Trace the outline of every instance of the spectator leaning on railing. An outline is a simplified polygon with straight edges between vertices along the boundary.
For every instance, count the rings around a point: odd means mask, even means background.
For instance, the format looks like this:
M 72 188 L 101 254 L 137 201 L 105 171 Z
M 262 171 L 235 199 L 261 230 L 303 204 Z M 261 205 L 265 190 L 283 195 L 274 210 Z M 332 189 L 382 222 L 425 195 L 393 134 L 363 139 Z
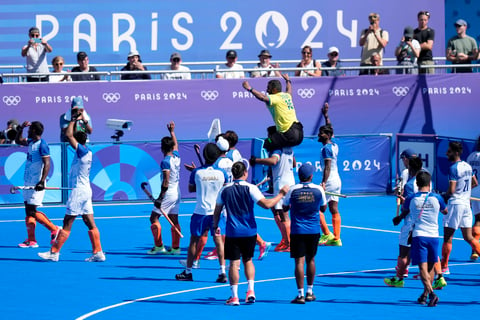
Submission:
M 121 71 L 145 71 L 148 69 L 142 63 L 139 52 L 135 50 L 131 50 L 127 56 L 128 64 L 122 68 Z M 147 80 L 151 79 L 150 74 L 146 73 L 137 73 L 129 72 L 121 74 L 121 80 Z
M 312 47 L 307 45 L 303 47 L 301 52 L 302 54 L 302 59 L 296 68 L 309 68 L 305 70 L 299 70 L 295 71 L 295 76 L 306 77 L 319 77 L 322 75 L 321 66 L 320 62 L 313 59 L 313 51 Z
M 164 73 L 163 75 L 163 79 L 168 80 L 178 79 L 183 80 L 189 80 L 191 79 L 191 75 L 190 70 L 188 67 L 181 65 L 182 59 L 180 53 L 176 52 L 173 52 L 170 57 L 170 61 L 171 65 L 169 66 L 168 66 L 166 70 L 179 71 L 179 72 Z
M 89 60 L 88 56 L 86 52 L 80 51 L 82 52 L 78 52 L 77 57 L 77 61 L 79 65 L 79 66 L 73 68 L 71 72 L 85 72 L 85 74 L 72 74 L 71 76 L 73 81 L 83 81 L 100 80 L 100 76 L 97 74 L 91 74 L 86 72 L 97 72 L 96 68 L 92 66 L 89 66 Z
M 71 77 L 67 74 L 67 72 L 63 70 L 64 64 L 65 64 L 64 59 L 62 56 L 57 56 L 52 59 L 52 63 L 53 69 L 52 73 L 58 73 L 58 75 L 50 75 L 49 78 L 49 82 L 59 82 L 72 81 Z
M 345 70 L 339 68 L 343 67 L 340 61 L 339 60 L 339 49 L 333 46 L 328 49 L 328 55 L 327 53 L 328 60 L 321 64 L 322 68 L 338 68 L 334 70 L 322 70 L 322 76 L 345 76 Z
M 227 63 L 223 65 L 216 66 L 216 78 L 225 78 L 229 79 L 236 78 L 245 78 L 245 74 L 243 70 L 243 66 L 237 63 L 236 63 L 238 58 L 236 50 L 229 50 L 226 54 Z
M 448 42 L 446 50 L 446 59 L 454 64 L 471 64 L 473 60 L 476 60 L 478 56 L 478 48 L 475 39 L 471 37 L 466 34 L 467 25 L 466 21 L 462 19 L 458 19 L 454 25 L 456 29 L 457 35 L 451 38 Z M 459 73 L 472 73 L 472 67 L 455 67 L 452 72 Z
M 269 51 L 270 50 L 262 50 L 258 56 L 260 60 L 260 61 L 255 67 L 255 69 L 266 69 L 279 68 L 279 64 L 278 63 L 274 64 L 270 63 L 272 56 Z M 251 78 L 260 77 L 281 77 L 281 73 L 279 71 L 267 70 L 255 70 L 250 73 Z

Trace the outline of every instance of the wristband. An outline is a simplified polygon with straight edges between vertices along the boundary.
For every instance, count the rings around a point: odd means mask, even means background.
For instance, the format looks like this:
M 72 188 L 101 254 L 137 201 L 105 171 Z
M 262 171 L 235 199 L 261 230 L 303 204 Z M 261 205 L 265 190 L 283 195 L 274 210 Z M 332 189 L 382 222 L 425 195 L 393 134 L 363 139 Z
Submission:
M 291 83 L 291 80 L 286 80 L 286 83 Z
M 249 92 L 252 93 L 253 89 L 254 88 L 252 88 L 248 89 Z

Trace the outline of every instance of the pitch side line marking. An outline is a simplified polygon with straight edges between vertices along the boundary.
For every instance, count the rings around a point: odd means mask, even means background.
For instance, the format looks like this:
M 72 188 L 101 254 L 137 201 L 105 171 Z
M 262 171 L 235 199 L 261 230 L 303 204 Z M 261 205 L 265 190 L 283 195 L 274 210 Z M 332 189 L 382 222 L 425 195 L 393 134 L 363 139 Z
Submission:
M 170 292 L 162 294 L 145 297 L 124 302 L 104 307 L 93 311 L 83 315 L 74 320 L 83 320 L 100 313 L 105 311 L 126 305 L 153 299 L 158 298 L 180 294 L 194 292 L 198 291 L 215 289 L 229 286 L 229 284 L 224 284 L 222 285 L 217 285 L 211 286 L 178 291 Z M 396 269 L 394 268 L 384 268 L 382 269 L 370 269 L 354 271 L 335 272 L 322 274 L 317 274 L 316 277 L 322 277 L 340 275 L 362 273 L 367 273 L 383 271 L 391 271 Z M 294 275 L 289 277 L 278 278 L 259 280 L 255 280 L 255 283 L 262 283 L 295 279 Z M 470 261 L 469 263 L 450 264 L 449 267 L 455 266 L 459 266 L 472 265 Z M 243 285 L 247 284 L 247 282 L 242 282 L 238 285 Z M 417 266 L 412 268 L 418 268 Z

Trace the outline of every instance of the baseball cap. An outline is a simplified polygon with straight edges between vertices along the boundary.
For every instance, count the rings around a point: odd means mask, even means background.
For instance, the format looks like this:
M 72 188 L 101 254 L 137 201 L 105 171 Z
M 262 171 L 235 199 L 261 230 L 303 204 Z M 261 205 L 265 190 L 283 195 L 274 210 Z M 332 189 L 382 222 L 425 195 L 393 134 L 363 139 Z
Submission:
M 140 55 L 138 51 L 137 50 L 133 50 L 129 52 L 128 57 L 129 58 L 135 56 L 141 57 L 140 56 Z
M 229 143 L 226 139 L 221 136 L 219 136 L 217 141 L 216 144 L 218 148 L 222 151 L 228 151 L 229 147 Z
M 78 96 L 79 97 L 75 97 L 72 99 L 71 108 L 73 109 L 75 108 L 80 109 L 84 109 L 83 101 L 82 97 Z
M 263 56 L 267 56 L 271 58 L 272 56 L 269 51 L 270 50 L 265 50 L 267 49 L 263 50 L 262 50 L 258 56 L 259 57 Z
M 82 51 L 80 52 L 78 52 L 77 55 L 77 60 L 82 60 L 86 58 L 87 57 L 88 57 L 87 53 Z
M 175 58 L 181 59 L 181 57 L 180 53 L 176 52 L 175 52 L 171 54 L 170 59 L 173 60 Z
M 13 125 L 14 126 L 18 126 L 19 124 L 17 119 L 11 119 L 7 121 L 7 126 Z
M 234 50 L 229 50 L 228 52 L 227 50 L 226 57 L 229 58 L 236 58 L 237 56 L 237 52 Z
M 413 38 L 414 32 L 413 28 L 409 26 L 408 26 L 404 28 L 404 33 L 403 31 L 404 37 L 406 37 Z
M 457 26 L 457 25 L 462 26 L 467 26 L 467 22 L 466 21 L 462 19 L 458 19 L 455 23 L 454 25 Z
M 305 163 L 298 169 L 298 173 L 299 179 L 303 181 L 308 180 L 309 177 L 315 172 L 315 168 L 309 163 Z
M 339 49 L 337 47 L 333 46 L 331 47 L 329 47 L 328 51 L 329 55 L 330 53 L 335 52 L 339 53 Z
M 403 151 L 402 152 L 400 155 L 401 158 L 405 158 L 409 159 L 413 156 L 416 156 L 416 154 L 413 150 L 408 148 Z

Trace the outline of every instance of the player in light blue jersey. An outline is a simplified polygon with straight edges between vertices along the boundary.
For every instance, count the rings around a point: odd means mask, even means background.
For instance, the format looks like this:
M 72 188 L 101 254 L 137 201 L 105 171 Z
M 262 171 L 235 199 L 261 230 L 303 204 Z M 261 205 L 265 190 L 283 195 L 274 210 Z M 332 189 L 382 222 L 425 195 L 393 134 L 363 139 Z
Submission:
M 160 193 L 154 204 L 150 217 L 151 229 L 154 241 L 154 247 L 146 253 L 148 254 L 180 254 L 180 237 L 175 228 L 180 231 L 181 229 L 178 220 L 179 207 L 181 198 L 179 182 L 180 180 L 180 165 L 181 161 L 178 149 L 178 144 L 175 132 L 175 123 L 172 121 L 166 125 L 170 135 L 163 137 L 161 141 L 161 149 L 165 159 L 161 162 L 162 178 L 162 184 Z M 164 247 L 161 232 L 161 226 L 159 218 L 162 214 L 162 210 L 167 215 L 173 223 L 175 227 L 171 227 L 172 247 L 168 250 Z
M 100 241 L 100 234 L 93 217 L 92 192 L 89 178 L 92 161 L 92 153 L 86 145 L 87 138 L 87 134 L 81 131 L 73 132 L 77 121 L 83 119 L 83 115 L 79 113 L 78 117 L 72 117 L 66 129 L 66 137 L 74 150 L 75 154 L 71 167 L 69 181 L 69 185 L 72 189 L 67 204 L 66 212 L 63 223 L 63 228 L 59 233 L 58 238 L 49 251 L 37 254 L 43 259 L 55 262 L 59 260 L 60 250 L 69 237 L 74 222 L 77 216 L 81 215 L 84 222 L 88 229 L 88 233 L 92 247 L 92 256 L 86 259 L 87 262 L 102 262 L 106 260 Z
M 452 241 L 455 231 L 460 227 L 464 240 L 467 241 L 475 252 L 480 255 L 480 243 L 473 238 L 472 233 L 472 225 L 473 221 L 472 212 L 470 205 L 471 190 L 478 185 L 477 179 L 473 175 L 473 171 L 471 166 L 460 158 L 463 151 L 463 147 L 461 142 L 454 141 L 449 143 L 449 147 L 446 153 L 448 159 L 452 164 L 449 170 L 448 178 L 449 180 L 449 186 L 445 196 L 448 198 L 448 214 L 443 218 L 444 234 L 444 240 L 442 248 L 442 270 L 445 275 L 450 273 L 448 266 L 449 259 L 452 248 Z
M 225 258 L 230 260 L 229 277 L 232 296 L 227 300 L 226 304 L 231 305 L 239 305 L 238 290 L 240 258 L 242 259 L 247 280 L 248 286 L 245 302 L 250 304 L 255 302 L 254 282 L 255 272 L 255 268 L 252 259 L 257 237 L 257 227 L 254 212 L 254 204 L 256 203 L 263 208 L 267 209 L 272 207 L 281 200 L 288 190 L 288 186 L 282 186 L 278 194 L 274 197 L 270 199 L 265 198 L 257 186 L 246 182 L 248 175 L 248 170 L 244 162 L 235 162 L 232 168 L 233 181 L 224 186 L 220 191 L 217 197 L 213 224 L 218 237 L 221 233 L 220 227 L 218 227 L 222 210 L 225 208 L 227 215 L 225 233 L 226 231 L 225 246 Z
M 313 174 L 316 170 L 310 163 L 304 163 L 298 170 L 298 175 L 300 183 L 291 187 L 284 200 L 284 206 L 290 207 L 291 225 L 291 234 L 290 255 L 295 261 L 295 275 L 298 293 L 297 296 L 290 302 L 303 305 L 306 301 L 310 302 L 315 300 L 316 298 L 313 292 L 313 287 L 316 270 L 315 261 L 320 235 L 319 212 L 326 210 L 327 202 L 323 188 L 312 183 Z M 306 262 L 307 268 L 307 291 L 305 296 L 304 289 L 304 267 Z
M 51 241 L 53 242 L 58 235 L 60 228 L 54 225 L 43 212 L 38 211 L 37 208 L 42 205 L 45 189 L 46 180 L 50 169 L 50 152 L 48 144 L 42 138 L 44 127 L 42 123 L 37 121 L 31 122 L 25 121 L 18 129 L 17 135 L 15 139 L 15 143 L 22 146 L 28 146 L 27 158 L 25 163 L 24 180 L 25 186 L 30 186 L 35 188 L 23 190 L 26 217 L 25 220 L 28 238 L 17 246 L 24 248 L 37 248 L 38 246 L 35 235 L 36 223 L 37 221 L 47 228 L 51 233 Z M 22 137 L 24 127 L 29 127 L 28 134 L 28 139 Z
M 416 174 L 416 182 L 419 191 L 407 197 L 402 210 L 402 215 L 407 215 L 411 216 L 413 228 L 412 232 L 411 255 L 412 263 L 419 266 L 420 273 L 420 277 L 424 286 L 424 291 L 417 301 L 421 304 L 426 304 L 428 299 L 428 306 L 433 307 L 437 305 L 439 299 L 433 291 L 434 267 L 438 260 L 438 248 L 439 242 L 438 238 L 439 234 L 438 217 L 439 211 L 447 215 L 447 209 L 444 200 L 440 195 L 430 192 L 431 177 L 428 172 L 421 170 Z
M 472 228 L 472 235 L 478 243 L 480 240 L 480 201 L 478 201 L 480 198 L 480 187 L 478 186 L 472 189 L 471 194 L 472 198 L 476 198 L 477 200 L 472 200 L 471 203 L 472 212 L 475 218 L 473 227 Z M 480 137 L 478 137 L 476 145 L 476 150 L 471 153 L 467 158 L 467 163 L 472 167 L 473 173 L 478 182 L 478 175 L 480 171 Z M 476 261 L 480 256 L 473 251 L 470 258 L 472 261 Z
M 326 125 L 319 127 L 318 139 L 323 145 L 320 156 L 323 173 L 321 184 L 325 191 L 335 193 L 341 193 L 341 181 L 338 170 L 337 164 L 339 149 L 336 143 L 332 141 L 334 131 L 328 115 L 329 104 L 325 102 L 322 112 L 326 120 Z M 338 207 L 338 202 L 339 200 L 337 196 L 327 195 L 328 206 L 332 216 L 333 236 L 330 232 L 326 223 L 323 213 L 320 216 L 320 221 L 323 234 L 320 239 L 319 244 L 330 246 L 342 246 L 342 243 L 340 235 L 341 231 L 341 218 Z
M 214 143 L 207 143 L 203 150 L 203 155 L 205 159 L 205 165 L 192 171 L 189 181 L 189 192 L 196 192 L 196 205 L 190 223 L 190 234 L 191 234 L 185 270 L 174 277 L 181 281 L 193 281 L 192 271 L 193 263 L 196 254 L 198 241 L 202 235 L 206 236 L 209 230 L 214 239 L 217 251 L 220 268 L 217 280 L 215 281 L 226 284 L 227 280 L 223 250 L 223 242 L 220 236 L 216 236 L 213 226 L 213 215 L 218 193 L 228 179 L 226 172 L 222 170 L 214 168 L 213 165 L 221 152 Z

